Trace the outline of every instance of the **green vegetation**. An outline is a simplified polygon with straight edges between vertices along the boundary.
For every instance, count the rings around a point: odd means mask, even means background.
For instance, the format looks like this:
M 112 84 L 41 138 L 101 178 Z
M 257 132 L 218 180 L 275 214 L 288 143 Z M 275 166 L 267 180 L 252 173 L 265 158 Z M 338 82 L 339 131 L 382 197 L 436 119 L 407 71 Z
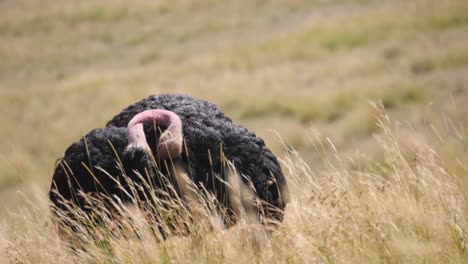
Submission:
M 446 53 L 436 56 L 428 56 L 416 59 L 412 64 L 411 67 L 412 72 L 416 74 L 427 73 L 435 69 L 440 68 L 455 68 L 464 66 L 468 65 L 468 50 L 460 49 L 462 50 L 450 50 Z
M 408 85 L 404 85 L 398 86 L 390 87 L 381 95 L 379 97 L 382 101 L 385 108 L 390 109 L 397 107 L 401 107 L 406 105 L 420 101 L 424 99 L 424 95 L 423 88 L 418 86 Z

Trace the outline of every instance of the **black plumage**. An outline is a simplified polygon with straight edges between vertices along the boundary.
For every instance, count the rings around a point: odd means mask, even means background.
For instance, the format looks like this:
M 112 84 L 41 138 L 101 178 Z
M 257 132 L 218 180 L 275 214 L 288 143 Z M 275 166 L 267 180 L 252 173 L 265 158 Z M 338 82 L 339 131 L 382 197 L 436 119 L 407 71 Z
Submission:
M 85 195 L 90 195 L 95 198 L 99 196 L 111 199 L 117 199 L 123 202 L 131 202 L 131 197 L 127 194 L 132 192 L 127 188 L 130 181 L 142 184 L 140 175 L 154 177 L 154 160 L 145 150 L 136 148 L 128 148 L 127 128 L 115 127 L 93 129 L 79 141 L 68 147 L 63 158 L 59 160 L 53 175 L 49 197 L 55 214 L 59 210 L 66 213 L 71 211 L 73 207 L 77 207 L 86 212 L 94 211 L 92 201 Z M 123 175 L 129 177 L 124 179 Z M 143 197 L 143 193 L 138 193 Z
M 226 181 L 226 160 L 232 162 L 237 172 L 243 176 L 244 183 L 253 185 L 256 198 L 260 199 L 261 205 L 257 202 L 255 206 L 258 210 L 259 217 L 282 221 L 284 209 L 289 198 L 287 183 L 277 159 L 266 146 L 263 140 L 245 128 L 235 124 L 219 110 L 217 106 L 207 101 L 198 99 L 187 95 L 175 94 L 165 94 L 157 96 L 151 96 L 129 106 L 107 123 L 107 127 L 125 127 L 134 115 L 149 109 L 164 109 L 172 111 L 180 117 L 183 125 L 183 133 L 186 149 L 179 158 L 190 178 L 194 183 L 205 188 L 214 193 L 228 214 L 232 214 L 227 187 L 222 181 Z M 147 126 L 145 133 L 151 146 L 152 141 L 156 140 Z
M 229 171 L 228 162 L 232 163 L 246 186 L 252 186 L 255 199 L 251 203 L 262 223 L 266 219 L 282 221 L 285 207 L 289 197 L 287 183 L 276 158 L 266 146 L 263 140 L 243 127 L 236 125 L 212 103 L 185 95 L 171 94 L 165 94 L 158 96 L 151 96 L 130 106 L 117 115 L 103 128 L 94 129 L 79 141 L 72 144 L 66 151 L 55 170 L 49 196 L 56 216 L 58 211 L 69 212 L 70 205 L 78 207 L 86 212 L 96 210 L 96 205 L 90 202 L 79 193 L 97 195 L 106 205 L 106 201 L 132 202 L 132 197 L 127 196 L 131 192 L 127 183 L 131 181 L 141 185 L 141 175 L 146 177 L 156 189 L 143 189 L 137 193 L 139 200 L 144 200 L 159 192 L 158 188 L 163 188 L 167 182 L 162 182 L 160 175 L 164 175 L 170 184 L 177 185 L 177 178 L 172 176 L 173 170 L 166 164 L 177 164 L 185 171 L 189 178 L 197 186 L 214 194 L 218 202 L 218 208 L 221 212 L 227 225 L 235 223 L 236 219 L 229 193 L 230 189 L 226 184 Z M 142 128 L 144 132 L 143 138 L 148 148 L 135 147 L 129 142 L 130 130 L 129 123 L 136 115 L 140 116 L 152 109 L 163 109 L 176 114 L 176 119 L 181 122 L 183 139 L 183 152 L 163 161 L 164 155 L 159 155 L 158 148 L 169 128 L 152 122 L 146 122 Z M 176 188 L 178 195 L 182 191 Z

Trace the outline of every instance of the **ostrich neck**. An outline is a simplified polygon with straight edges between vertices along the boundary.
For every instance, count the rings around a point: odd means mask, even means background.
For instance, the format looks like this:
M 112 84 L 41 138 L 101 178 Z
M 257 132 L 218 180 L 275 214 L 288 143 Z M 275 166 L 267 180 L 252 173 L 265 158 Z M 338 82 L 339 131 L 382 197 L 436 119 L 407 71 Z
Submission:
M 148 143 L 147 145 L 146 139 L 143 128 L 143 124 L 141 123 L 136 123 L 138 124 L 134 124 L 130 127 L 128 127 L 128 132 L 129 146 L 141 148 L 149 148 Z
M 128 127 L 128 132 L 129 146 L 132 146 L 142 148 L 149 148 L 144 132 L 143 125 L 144 122 L 154 122 L 154 124 L 162 126 L 167 128 L 161 137 L 165 134 L 170 133 L 173 135 L 181 134 L 181 122 L 179 117 L 170 111 L 158 109 L 144 111 L 137 115 L 129 122 Z

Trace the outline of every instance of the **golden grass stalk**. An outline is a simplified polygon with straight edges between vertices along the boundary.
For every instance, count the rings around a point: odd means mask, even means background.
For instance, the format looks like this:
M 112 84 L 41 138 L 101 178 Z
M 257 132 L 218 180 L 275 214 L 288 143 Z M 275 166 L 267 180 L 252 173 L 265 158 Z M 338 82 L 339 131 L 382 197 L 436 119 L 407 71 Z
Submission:
M 335 157 L 324 160 L 326 170 L 317 171 L 306 164 L 297 152 L 290 150 L 282 160 L 290 188 L 291 201 L 287 207 L 284 222 L 271 232 L 250 219 L 251 209 L 244 205 L 249 198 L 248 186 L 241 185 L 236 177 L 229 177 L 228 182 L 231 188 L 231 199 L 236 206 L 235 210 L 239 217 L 238 223 L 230 228 L 224 228 L 215 210 L 216 204 L 212 197 L 204 192 L 196 191 L 183 173 L 176 177 L 182 196 L 170 185 L 165 194 L 177 194 L 180 199 L 164 199 L 164 191 L 148 199 L 156 206 L 149 215 L 136 194 L 142 186 L 134 185 L 132 205 L 114 204 L 119 216 L 118 221 L 107 216 L 113 214 L 96 205 L 96 218 L 91 218 L 74 208 L 75 231 L 66 233 L 66 237 L 74 237 L 80 246 L 73 251 L 59 237 L 51 222 L 44 193 L 38 193 L 39 198 L 15 214 L 11 214 L 2 224 L 1 246 L 7 261 L 21 263 L 50 263 L 54 262 L 105 263 L 370 263 L 463 263 L 468 261 L 468 202 L 466 193 L 459 181 L 464 175 L 452 175 L 443 165 L 438 154 L 431 146 L 422 144 L 410 147 L 403 145 L 392 127 L 391 122 L 380 104 L 374 104 L 381 133 L 378 141 L 384 153 L 384 160 L 369 166 L 361 166 L 357 169 L 349 169 L 346 163 L 347 159 L 335 151 Z M 331 142 L 318 140 L 317 150 L 326 149 Z M 89 197 L 91 204 L 100 202 L 94 197 Z M 161 234 L 161 229 L 168 235 L 165 239 Z M 460 162 L 467 161 L 461 157 Z

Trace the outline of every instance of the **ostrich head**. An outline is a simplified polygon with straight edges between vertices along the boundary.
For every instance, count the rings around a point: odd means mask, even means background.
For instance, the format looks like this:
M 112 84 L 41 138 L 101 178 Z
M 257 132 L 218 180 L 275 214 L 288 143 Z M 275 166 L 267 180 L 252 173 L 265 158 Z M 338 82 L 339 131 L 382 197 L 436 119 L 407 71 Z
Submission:
M 156 124 L 166 128 L 166 130 L 161 134 L 157 148 L 156 158 L 161 159 L 172 159 L 178 157 L 182 151 L 182 142 L 183 138 L 182 129 L 182 123 L 178 115 L 171 111 L 158 109 L 144 111 L 134 116 L 130 121 L 128 125 L 128 135 L 129 143 L 128 148 L 135 148 L 147 150 L 150 149 L 145 136 L 143 128 L 143 122 L 153 122 Z

